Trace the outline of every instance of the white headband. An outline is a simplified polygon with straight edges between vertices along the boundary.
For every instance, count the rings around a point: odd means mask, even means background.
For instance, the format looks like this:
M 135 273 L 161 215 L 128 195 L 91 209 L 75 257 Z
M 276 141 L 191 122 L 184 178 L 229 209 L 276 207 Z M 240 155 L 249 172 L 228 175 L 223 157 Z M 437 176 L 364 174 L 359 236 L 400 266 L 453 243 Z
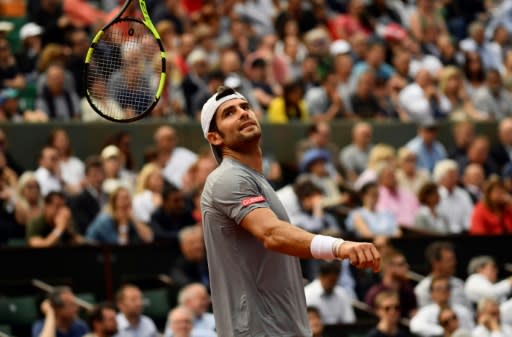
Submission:
M 240 99 L 247 100 L 244 96 L 239 93 L 235 91 L 235 93 L 221 98 L 218 101 L 216 98 L 218 94 L 216 94 L 209 98 L 207 102 L 203 106 L 201 113 L 201 125 L 204 137 L 207 139 L 207 137 L 211 122 L 214 116 L 216 111 L 221 104 L 225 102 L 230 100 L 239 98 Z

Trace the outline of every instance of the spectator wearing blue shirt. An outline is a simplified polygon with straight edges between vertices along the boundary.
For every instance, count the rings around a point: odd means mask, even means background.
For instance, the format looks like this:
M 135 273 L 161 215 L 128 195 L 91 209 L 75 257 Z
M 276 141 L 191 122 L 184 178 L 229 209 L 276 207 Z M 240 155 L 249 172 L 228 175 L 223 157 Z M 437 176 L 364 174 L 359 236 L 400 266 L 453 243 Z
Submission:
M 72 291 L 69 287 L 57 287 L 49 294 L 48 299 L 41 304 L 41 310 L 45 318 L 34 323 L 32 330 L 32 337 L 81 337 L 88 332 L 88 328 L 85 322 L 78 318 L 78 307 L 75 301 L 75 297 Z
M 354 66 L 352 74 L 351 83 L 351 88 L 354 89 L 358 81 L 360 76 L 368 70 L 375 72 L 377 83 L 384 83 L 388 81 L 394 73 L 395 71 L 393 67 L 385 62 L 385 49 L 383 44 L 378 41 L 374 41 L 369 44 L 366 56 L 364 61 L 359 62 Z
M 427 169 L 432 174 L 435 164 L 439 161 L 447 158 L 447 153 L 444 145 L 437 140 L 437 127 L 433 121 L 427 121 L 419 126 L 418 131 L 418 135 L 407 143 L 405 146 L 415 153 L 417 157 L 417 164 L 419 168 Z
M 155 324 L 151 319 L 143 314 L 143 299 L 141 291 L 137 286 L 130 284 L 126 284 L 118 290 L 116 295 L 117 305 L 120 311 L 116 317 L 118 330 L 116 337 L 156 337 L 158 334 Z

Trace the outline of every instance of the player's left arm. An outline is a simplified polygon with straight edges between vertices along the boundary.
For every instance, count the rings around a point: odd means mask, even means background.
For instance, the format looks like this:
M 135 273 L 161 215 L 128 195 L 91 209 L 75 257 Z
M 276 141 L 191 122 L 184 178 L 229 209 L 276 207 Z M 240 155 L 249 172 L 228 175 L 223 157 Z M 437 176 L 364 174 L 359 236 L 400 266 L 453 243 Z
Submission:
M 265 247 L 271 250 L 301 258 L 313 258 L 311 246 L 316 235 L 310 233 L 277 218 L 274 212 L 265 206 L 251 211 L 241 220 L 240 225 L 263 243 Z M 360 268 L 371 268 L 377 272 L 380 268 L 380 255 L 373 244 L 369 243 L 364 243 L 345 241 L 339 245 L 329 245 L 326 249 L 333 249 L 332 253 L 335 258 L 342 259 L 348 258 L 353 265 Z

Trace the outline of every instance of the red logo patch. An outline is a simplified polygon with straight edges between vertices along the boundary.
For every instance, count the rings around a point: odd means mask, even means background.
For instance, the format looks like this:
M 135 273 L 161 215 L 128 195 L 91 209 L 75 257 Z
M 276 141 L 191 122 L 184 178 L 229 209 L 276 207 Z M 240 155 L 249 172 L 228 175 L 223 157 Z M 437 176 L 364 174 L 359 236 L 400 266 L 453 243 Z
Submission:
M 241 202 L 244 207 L 248 206 L 255 203 L 264 202 L 265 200 L 266 199 L 262 196 L 255 196 L 257 197 L 253 197 L 247 198 L 245 199 Z

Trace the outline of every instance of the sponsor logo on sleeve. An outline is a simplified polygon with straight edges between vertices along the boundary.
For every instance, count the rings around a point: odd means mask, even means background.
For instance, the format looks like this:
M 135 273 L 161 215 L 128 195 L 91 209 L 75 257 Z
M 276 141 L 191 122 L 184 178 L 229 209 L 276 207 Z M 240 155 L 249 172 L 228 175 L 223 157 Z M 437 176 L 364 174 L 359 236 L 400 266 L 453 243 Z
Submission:
M 250 197 L 242 200 L 242 202 L 241 202 L 244 207 L 257 203 L 266 201 L 264 200 L 266 199 L 262 196 L 256 196 L 254 197 Z

